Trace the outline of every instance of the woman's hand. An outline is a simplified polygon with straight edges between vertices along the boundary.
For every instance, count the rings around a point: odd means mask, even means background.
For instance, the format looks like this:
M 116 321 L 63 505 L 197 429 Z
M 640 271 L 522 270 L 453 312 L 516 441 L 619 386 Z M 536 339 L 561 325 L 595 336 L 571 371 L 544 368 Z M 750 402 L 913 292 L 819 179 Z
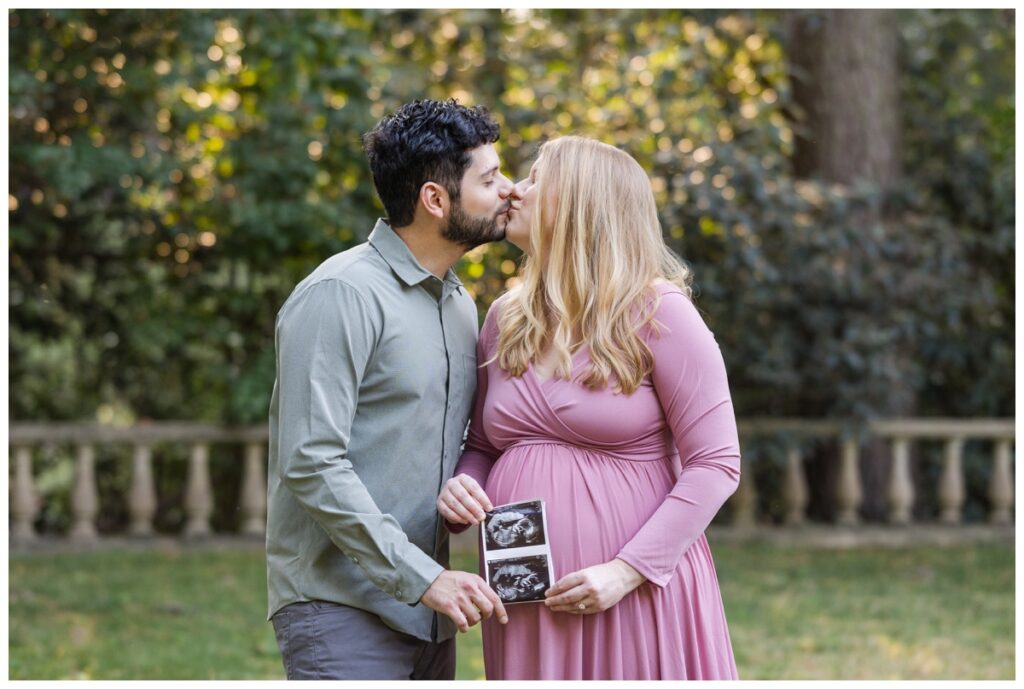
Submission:
M 452 524 L 479 524 L 485 520 L 485 512 L 492 510 L 493 506 L 484 491 L 474 479 L 466 474 L 460 474 L 448 480 L 444 485 L 437 501 L 437 508 L 442 517 Z
M 591 614 L 605 611 L 615 605 L 627 594 L 644 582 L 646 578 L 624 561 L 617 558 L 609 562 L 589 567 L 567 575 L 546 591 L 547 598 L 545 603 L 551 611 L 579 614 Z

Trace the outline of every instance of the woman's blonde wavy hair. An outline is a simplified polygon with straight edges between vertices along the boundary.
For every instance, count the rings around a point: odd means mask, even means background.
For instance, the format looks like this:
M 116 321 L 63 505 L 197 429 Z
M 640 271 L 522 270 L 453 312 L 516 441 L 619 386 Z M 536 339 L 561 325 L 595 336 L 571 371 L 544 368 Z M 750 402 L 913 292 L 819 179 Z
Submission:
M 556 377 L 572 378 L 572 355 L 583 343 L 589 346 L 591 363 L 579 379 L 590 389 L 604 389 L 614 374 L 616 391 L 630 395 L 653 369 L 652 352 L 637 331 L 653 319 L 659 299 L 651 284 L 660 278 L 677 286 L 690 297 L 690 271 L 665 245 L 650 182 L 643 168 L 626 152 L 596 140 L 568 135 L 548 142 L 540 148 L 536 180 L 538 206 L 531 219 L 530 235 L 531 251 L 520 269 L 521 282 L 507 295 L 498 321 L 499 337 L 495 358 L 503 370 L 521 377 L 531 362 L 536 362 L 547 344 L 557 352 Z M 543 220 L 553 215 L 553 229 L 547 237 L 542 230 Z

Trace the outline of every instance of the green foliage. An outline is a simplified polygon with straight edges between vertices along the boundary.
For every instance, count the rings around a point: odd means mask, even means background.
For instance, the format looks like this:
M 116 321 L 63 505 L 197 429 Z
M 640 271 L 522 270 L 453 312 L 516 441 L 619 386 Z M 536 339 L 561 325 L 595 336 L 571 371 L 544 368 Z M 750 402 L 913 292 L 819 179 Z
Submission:
M 27 11 L 11 13 L 11 45 L 20 62 L 11 81 L 11 270 L 13 415 L 17 418 L 110 418 L 112 407 L 141 418 L 188 418 L 215 421 L 255 421 L 265 416 L 273 373 L 272 346 L 274 316 L 288 291 L 316 262 L 364 237 L 376 213 L 361 151 L 360 132 L 372 125 L 364 73 L 371 59 L 366 47 L 369 26 L 355 13 L 283 12 L 280 21 L 269 21 L 259 12 L 152 11 Z
M 10 375 L 13 419 L 182 419 L 250 423 L 264 420 L 273 376 L 274 314 L 295 284 L 321 260 L 364 239 L 379 211 L 359 140 L 378 118 L 408 99 L 425 96 L 488 104 L 504 126 L 499 146 L 509 174 L 523 174 L 542 140 L 570 132 L 593 136 L 627 149 L 649 170 L 668 242 L 693 266 L 699 304 L 723 348 L 739 414 L 866 417 L 889 413 L 896 395 L 913 398 L 919 414 L 1013 415 L 1013 263 L 1014 35 L 1012 11 L 917 10 L 900 13 L 905 180 L 891 194 L 794 179 L 790 166 L 794 111 L 780 12 L 724 10 L 209 10 L 12 10 L 10 19 Z M 501 243 L 474 250 L 458 266 L 483 311 L 513 278 L 519 254 Z
M 929 371 L 920 395 L 939 413 L 1013 416 L 1013 389 L 1008 373 L 1014 369 L 1014 340 L 1015 162 L 1014 14 L 1013 10 L 940 12 L 916 10 L 908 13 L 903 23 L 905 85 L 903 90 L 906 169 L 917 188 L 920 205 L 930 213 L 929 222 L 947 233 L 956 232 L 956 244 L 931 240 L 945 263 L 959 262 L 952 297 L 935 307 L 941 311 L 935 330 L 920 348 Z

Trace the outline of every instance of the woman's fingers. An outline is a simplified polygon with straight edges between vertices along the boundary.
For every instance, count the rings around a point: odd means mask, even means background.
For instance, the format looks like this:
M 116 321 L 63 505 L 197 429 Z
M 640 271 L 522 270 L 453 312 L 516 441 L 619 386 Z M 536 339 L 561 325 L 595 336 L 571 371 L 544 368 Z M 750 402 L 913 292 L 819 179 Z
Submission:
M 556 595 L 550 596 L 545 600 L 545 605 L 554 610 L 565 607 L 574 608 L 588 597 L 591 592 L 586 586 L 581 584 Z
M 477 523 L 477 521 L 468 509 L 455 497 L 449 491 L 445 491 L 440 498 L 440 502 L 444 505 L 448 512 L 456 516 L 456 519 L 448 519 L 454 523 L 473 524 Z
M 560 594 L 584 583 L 585 577 L 581 571 L 577 571 L 566 575 L 560 579 L 550 588 L 544 593 L 549 598 Z
M 453 479 L 449 481 L 448 488 L 450 493 L 477 523 L 484 521 L 485 517 L 485 510 L 481 503 L 467 488 L 459 479 Z
M 451 495 L 446 486 L 442 491 L 437 500 L 437 508 L 440 515 L 448 521 L 454 524 L 471 524 L 476 522 L 461 515 L 453 508 L 453 504 L 457 504 L 457 502 Z
M 582 570 L 567 575 L 560 579 L 556 584 L 546 591 L 545 605 L 554 612 L 566 612 L 574 614 L 587 614 L 587 608 L 579 609 L 579 603 L 584 602 L 592 592 L 592 587 L 584 571 Z
M 467 491 L 477 502 L 481 506 L 483 510 L 488 512 L 493 510 L 493 506 L 485 492 L 473 478 L 464 474 L 460 474 L 456 478 Z

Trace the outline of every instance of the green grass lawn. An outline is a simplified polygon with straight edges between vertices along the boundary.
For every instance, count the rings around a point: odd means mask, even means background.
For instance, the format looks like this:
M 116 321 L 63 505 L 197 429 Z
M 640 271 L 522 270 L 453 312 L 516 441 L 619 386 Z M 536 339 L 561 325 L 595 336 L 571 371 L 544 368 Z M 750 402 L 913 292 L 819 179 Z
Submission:
M 741 679 L 1013 679 L 1014 674 L 1014 552 L 1010 545 L 834 551 L 712 543 Z M 271 627 L 264 621 L 265 575 L 262 553 L 252 551 L 196 552 L 182 554 L 115 552 L 74 555 L 11 555 L 9 570 L 9 674 L 11 679 L 280 679 L 284 675 Z M 477 628 L 459 638 L 459 679 L 484 678 L 479 633 Z M 476 554 L 459 554 L 456 565 L 475 569 Z

